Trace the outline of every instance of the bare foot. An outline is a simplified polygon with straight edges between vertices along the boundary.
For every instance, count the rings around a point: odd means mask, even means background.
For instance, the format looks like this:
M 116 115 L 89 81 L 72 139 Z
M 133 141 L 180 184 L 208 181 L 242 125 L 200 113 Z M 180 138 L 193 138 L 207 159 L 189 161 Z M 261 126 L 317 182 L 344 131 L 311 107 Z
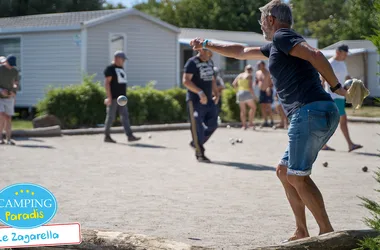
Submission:
M 288 241 L 292 241 L 301 239 L 305 238 L 310 237 L 308 232 L 303 230 L 297 229 L 295 233 L 288 239 Z

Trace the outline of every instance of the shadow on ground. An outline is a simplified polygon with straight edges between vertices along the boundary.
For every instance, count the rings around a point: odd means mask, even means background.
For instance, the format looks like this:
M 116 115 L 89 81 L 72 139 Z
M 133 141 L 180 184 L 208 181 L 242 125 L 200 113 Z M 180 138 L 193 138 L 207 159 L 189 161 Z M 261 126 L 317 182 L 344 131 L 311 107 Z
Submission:
M 237 162 L 231 162 L 217 161 L 213 161 L 212 164 L 224 166 L 233 167 L 246 170 L 263 171 L 276 171 L 276 168 L 274 167 L 258 164 L 253 164 Z
M 119 144 L 124 145 L 132 147 L 146 148 L 159 149 L 171 149 L 167 147 L 166 146 L 154 145 L 150 144 L 136 143 L 130 143 L 132 144 L 124 143 L 116 143 Z
M 20 137 L 16 137 L 18 138 L 11 138 L 15 141 L 29 141 L 40 142 L 44 142 L 43 140 L 34 138 Z
M 19 144 L 21 145 L 16 145 L 17 147 L 32 148 L 37 148 L 52 149 L 56 149 L 52 146 L 46 145 L 39 145 L 33 144 L 35 145 L 29 144 L 31 145 L 27 144 Z
M 373 153 L 369 153 L 359 152 L 354 153 L 357 154 L 367 156 L 380 157 L 380 152 L 379 154 Z

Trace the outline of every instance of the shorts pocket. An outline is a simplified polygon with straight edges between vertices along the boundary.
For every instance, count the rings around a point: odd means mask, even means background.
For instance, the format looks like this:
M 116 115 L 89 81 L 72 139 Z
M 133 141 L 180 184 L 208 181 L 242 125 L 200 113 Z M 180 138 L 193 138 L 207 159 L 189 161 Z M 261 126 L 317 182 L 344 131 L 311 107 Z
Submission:
M 324 138 L 329 131 L 328 113 L 326 112 L 314 110 L 308 110 L 308 116 L 309 134 L 319 138 Z

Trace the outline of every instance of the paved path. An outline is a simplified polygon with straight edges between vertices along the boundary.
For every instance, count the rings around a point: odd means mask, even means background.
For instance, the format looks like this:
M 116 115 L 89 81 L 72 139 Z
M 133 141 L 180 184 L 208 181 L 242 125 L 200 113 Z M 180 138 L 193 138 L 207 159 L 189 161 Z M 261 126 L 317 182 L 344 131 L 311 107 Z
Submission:
M 101 135 L 17 140 L 18 146 L 14 147 L 0 145 L 2 186 L 20 182 L 32 182 L 45 186 L 54 193 L 58 201 L 58 212 L 52 223 L 80 222 L 84 228 L 114 230 L 160 236 L 187 243 L 224 249 L 247 249 L 257 246 L 277 243 L 293 233 L 294 220 L 282 188 L 276 177 L 274 167 L 286 146 L 287 136 L 285 130 L 244 131 L 224 128 L 218 130 L 207 146 L 208 157 L 218 162 L 214 164 L 198 164 L 194 159 L 192 150 L 188 146 L 190 131 L 155 132 L 150 140 L 147 133 L 140 133 L 144 140 L 139 144 L 103 144 Z M 380 133 L 380 126 L 376 124 L 349 124 L 354 142 L 361 143 L 366 147 L 355 153 L 348 153 L 342 134 L 339 129 L 329 144 L 338 152 L 321 152 L 314 167 L 313 178 L 320 187 L 327 205 L 327 209 L 336 230 L 367 228 L 362 219 L 369 214 L 360 204 L 359 195 L 378 198 L 374 189 L 379 187 L 374 180 L 372 171 L 380 166 L 380 137 L 375 133 Z M 308 223 L 312 236 L 319 232 L 316 223 L 308 211 Z M 244 144 L 229 145 L 229 137 L 244 138 Z M 125 143 L 125 136 L 118 134 L 114 138 Z M 361 170 L 364 165 L 370 169 L 366 174 Z M 323 168 L 322 163 L 328 161 L 329 167 Z

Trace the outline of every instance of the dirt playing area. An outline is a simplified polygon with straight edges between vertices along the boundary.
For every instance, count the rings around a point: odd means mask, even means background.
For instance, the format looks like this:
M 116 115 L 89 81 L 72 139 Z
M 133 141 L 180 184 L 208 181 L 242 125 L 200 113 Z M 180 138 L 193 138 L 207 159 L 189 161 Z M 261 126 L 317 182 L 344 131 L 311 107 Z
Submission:
M 128 144 L 123 134 L 112 135 L 120 144 L 104 144 L 102 135 L 78 136 L 67 136 L 56 138 L 33 138 L 16 140 L 17 146 L 0 145 L 2 186 L 23 182 L 30 182 L 42 185 L 54 193 L 58 202 L 58 212 L 52 223 L 80 222 L 83 228 L 122 231 L 163 237 L 190 244 L 225 249 L 244 249 L 278 243 L 291 235 L 295 225 L 293 216 L 282 187 L 275 174 L 275 167 L 287 144 L 287 135 L 285 130 L 265 129 L 254 131 L 220 128 L 206 145 L 207 155 L 215 162 L 211 164 L 200 164 L 195 161 L 193 150 L 189 147 L 190 131 L 157 132 L 135 134 L 144 138 L 138 143 Z M 368 213 L 360 204 L 359 196 L 378 199 L 375 189 L 380 187 L 373 178 L 373 171 L 380 167 L 380 124 L 348 124 L 354 142 L 362 144 L 364 148 L 348 154 L 347 145 L 339 128 L 329 143 L 337 152 L 321 152 L 314 166 L 312 177 L 321 190 L 334 228 L 338 230 L 367 228 L 363 222 Z M 317 225 L 308 210 L 308 225 L 313 236 L 318 233 Z M 244 143 L 232 145 L 228 142 L 230 138 L 242 138 Z M 361 170 L 364 165 L 370 169 L 366 173 Z M 328 162 L 328 167 L 323 167 L 323 162 Z

